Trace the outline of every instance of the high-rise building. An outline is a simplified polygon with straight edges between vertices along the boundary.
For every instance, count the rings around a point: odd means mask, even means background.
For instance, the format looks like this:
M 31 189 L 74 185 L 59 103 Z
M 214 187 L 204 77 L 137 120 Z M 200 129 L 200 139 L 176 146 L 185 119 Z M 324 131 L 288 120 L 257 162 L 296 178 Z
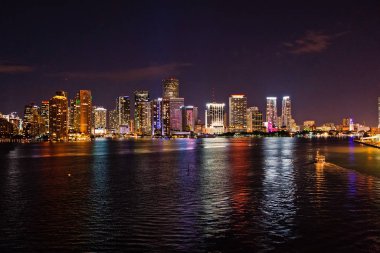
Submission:
M 292 117 L 291 112 L 291 101 L 289 96 L 284 96 L 282 100 L 282 108 L 281 123 L 281 127 L 287 130 L 290 130 L 291 128 L 291 121 Z
M 303 126 L 303 130 L 306 131 L 312 131 L 316 130 L 316 125 L 314 120 L 307 120 L 309 121 L 304 121 Z
M 218 103 L 212 102 L 214 103 L 207 103 L 206 105 L 205 118 L 205 123 L 206 131 L 213 134 L 217 133 L 215 134 L 224 133 L 225 129 L 225 104 L 223 103 Z
M 247 131 L 247 97 L 244 95 L 231 95 L 229 98 L 229 127 L 231 132 L 243 132 Z
M 171 98 L 169 99 L 170 107 L 170 131 L 182 131 L 182 116 L 181 107 L 184 106 L 184 98 Z
M 107 109 L 101 106 L 94 106 L 93 114 L 94 126 L 94 133 L 98 135 L 99 134 L 104 134 L 106 133 L 107 123 Z
M 43 134 L 44 132 L 44 124 L 41 117 L 40 112 L 40 107 L 33 103 L 30 104 L 25 106 L 24 110 L 23 127 L 23 132 L 25 137 L 30 138 L 34 138 L 39 136 Z
M 170 78 L 165 79 L 162 81 L 163 93 L 163 97 L 164 99 L 171 98 L 178 98 L 179 96 L 179 80 L 174 77 L 170 77 Z
M 143 135 L 150 135 L 151 133 L 151 109 L 149 99 L 149 92 L 147 91 L 137 91 L 134 93 L 135 97 L 135 107 L 134 116 L 135 120 L 134 122 L 135 126 L 134 130 L 136 134 Z
M 79 133 L 80 131 L 80 102 L 79 93 L 77 93 L 74 99 L 70 99 L 69 106 L 68 123 L 69 121 L 69 133 Z
M 181 107 L 182 113 L 182 131 L 189 131 L 194 132 L 195 128 L 195 124 L 197 123 L 198 115 L 198 108 L 193 106 L 183 106 Z
M 380 97 L 378 97 L 378 128 L 380 128 Z
M 42 101 L 41 104 L 41 108 L 40 113 L 42 120 L 42 121 L 44 125 L 44 133 L 49 133 L 49 101 Z
M 264 130 L 263 121 L 263 114 L 259 109 L 258 107 L 249 107 L 247 110 L 247 132 L 259 131 L 263 131 Z
M 112 110 L 110 110 L 108 116 L 108 129 L 112 132 L 116 133 L 117 132 L 119 127 L 118 122 L 118 114 L 116 109 Z
M 56 140 L 58 141 L 67 139 L 68 131 L 68 126 L 67 122 L 68 116 L 68 107 L 67 92 L 57 92 L 55 96 L 50 99 L 49 104 L 49 131 L 51 140 Z
M 130 117 L 131 113 L 130 108 L 130 100 L 129 96 L 119 96 L 116 100 L 116 105 L 118 124 L 118 128 L 123 127 L 129 128 L 128 129 L 129 132 L 130 128 Z
M 158 98 L 151 101 L 151 106 L 152 114 L 151 112 L 152 121 L 151 119 L 152 125 L 152 134 L 153 136 L 164 135 L 163 132 L 163 119 L 162 114 L 163 110 L 162 105 L 163 107 L 163 100 L 162 98 Z
M 277 97 L 267 97 L 266 112 L 267 131 L 270 132 L 276 131 L 278 126 L 276 125 L 278 124 L 277 117 Z
M 342 130 L 345 131 L 352 131 L 354 130 L 354 126 L 353 119 L 348 117 L 347 118 L 343 118 L 342 123 Z
M 81 90 L 79 91 L 80 105 L 80 133 L 89 134 L 91 133 L 91 129 L 92 125 L 91 126 L 92 106 L 92 100 L 91 91 L 89 90 Z
M 171 129 L 170 122 L 170 99 L 166 98 L 162 100 L 162 125 L 163 123 L 162 130 L 162 135 L 165 136 L 170 136 L 170 127 Z

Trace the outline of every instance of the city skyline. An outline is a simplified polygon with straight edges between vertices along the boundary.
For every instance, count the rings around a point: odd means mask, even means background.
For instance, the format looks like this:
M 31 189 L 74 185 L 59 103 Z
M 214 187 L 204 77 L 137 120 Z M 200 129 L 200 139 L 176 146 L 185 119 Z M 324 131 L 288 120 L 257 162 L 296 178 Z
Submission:
M 333 122 L 347 114 L 358 122 L 373 126 L 378 125 L 376 101 L 380 82 L 378 64 L 380 33 L 377 28 L 379 21 L 379 3 L 367 1 L 358 6 L 353 4 L 285 4 L 276 5 L 245 3 L 238 5 L 203 3 L 159 3 L 139 2 L 126 4 L 116 3 L 107 6 L 66 3 L 47 5 L 29 3 L 23 7 L 6 4 L 1 11 L 3 19 L 0 25 L 3 35 L 0 44 L 0 111 L 7 113 L 13 111 L 22 112 L 24 104 L 41 101 L 58 90 L 64 90 L 73 95 L 78 89 L 91 90 L 99 105 L 112 109 L 115 97 L 123 95 L 133 96 L 133 92 L 138 89 L 149 90 L 151 97 L 161 97 L 160 80 L 167 76 L 177 76 L 181 81 L 181 96 L 186 98 L 186 103 L 201 106 L 213 96 L 218 101 L 225 100 L 230 94 L 239 93 L 246 94 L 250 105 L 264 106 L 263 97 L 289 95 L 295 101 L 292 105 L 295 120 L 302 121 L 310 119 L 310 114 L 318 122 Z

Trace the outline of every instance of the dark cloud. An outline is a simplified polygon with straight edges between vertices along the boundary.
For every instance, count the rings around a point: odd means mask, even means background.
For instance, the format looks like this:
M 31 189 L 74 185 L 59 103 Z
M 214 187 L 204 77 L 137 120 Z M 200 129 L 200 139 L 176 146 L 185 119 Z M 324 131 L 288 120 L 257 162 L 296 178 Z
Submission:
M 179 73 L 182 68 L 191 66 L 193 64 L 187 63 L 171 63 L 167 64 L 151 66 L 118 71 L 92 72 L 62 72 L 58 73 L 48 74 L 50 76 L 57 77 L 61 77 L 67 79 L 97 80 L 125 81 L 150 80 L 160 78 L 169 74 L 175 75 Z
M 307 31 L 303 36 L 299 38 L 292 42 L 286 42 L 282 44 L 287 48 L 290 53 L 297 54 L 302 54 L 319 53 L 325 51 L 331 44 L 333 40 L 347 33 L 348 32 L 343 32 L 331 35 L 329 35 L 323 32 L 315 31 Z
M 26 73 L 34 71 L 34 69 L 32 66 L 24 65 L 8 64 L 0 63 L 0 74 L 13 74 L 22 73 Z

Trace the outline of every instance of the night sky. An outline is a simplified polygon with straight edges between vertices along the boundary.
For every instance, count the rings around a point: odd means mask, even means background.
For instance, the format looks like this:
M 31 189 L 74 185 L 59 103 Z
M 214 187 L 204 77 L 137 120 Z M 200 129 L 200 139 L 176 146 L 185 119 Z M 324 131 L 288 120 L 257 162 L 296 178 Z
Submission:
M 357 1 L 357 5 L 342 2 L 336 5 L 329 3 L 278 4 L 274 1 L 267 5 L 250 2 L 229 1 L 223 4 L 219 1 L 134 1 L 103 1 L 104 5 L 96 5 L 90 1 L 78 3 L 74 1 L 62 3 L 21 3 L 10 5 L 0 3 L 0 112 L 5 113 L 17 110 L 21 116 L 24 105 L 33 101 L 37 103 L 53 96 L 56 90 L 67 90 L 71 99 L 79 89 L 92 89 L 94 105 L 101 105 L 113 110 L 115 98 L 120 95 L 131 95 L 137 89 L 149 90 L 152 98 L 161 96 L 161 79 L 170 76 L 177 76 L 180 81 L 180 95 L 185 98 L 185 104 L 197 105 L 202 112 L 206 102 L 210 101 L 214 87 L 216 100 L 227 103 L 229 94 L 243 93 L 247 95 L 249 106 L 258 105 L 264 111 L 266 96 L 277 96 L 279 104 L 283 95 L 290 95 L 293 103 L 293 116 L 300 125 L 304 120 L 315 119 L 318 125 L 327 122 L 341 123 L 342 117 L 351 116 L 355 122 L 377 126 L 377 98 L 380 94 L 380 1 Z

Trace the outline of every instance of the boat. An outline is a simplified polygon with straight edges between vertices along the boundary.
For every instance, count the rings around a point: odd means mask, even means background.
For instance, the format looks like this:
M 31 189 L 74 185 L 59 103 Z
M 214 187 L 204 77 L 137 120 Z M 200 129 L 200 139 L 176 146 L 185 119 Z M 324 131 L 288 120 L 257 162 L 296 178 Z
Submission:
M 315 163 L 317 164 L 321 164 L 322 166 L 325 162 L 325 156 L 319 154 L 319 152 L 318 150 L 315 158 Z

